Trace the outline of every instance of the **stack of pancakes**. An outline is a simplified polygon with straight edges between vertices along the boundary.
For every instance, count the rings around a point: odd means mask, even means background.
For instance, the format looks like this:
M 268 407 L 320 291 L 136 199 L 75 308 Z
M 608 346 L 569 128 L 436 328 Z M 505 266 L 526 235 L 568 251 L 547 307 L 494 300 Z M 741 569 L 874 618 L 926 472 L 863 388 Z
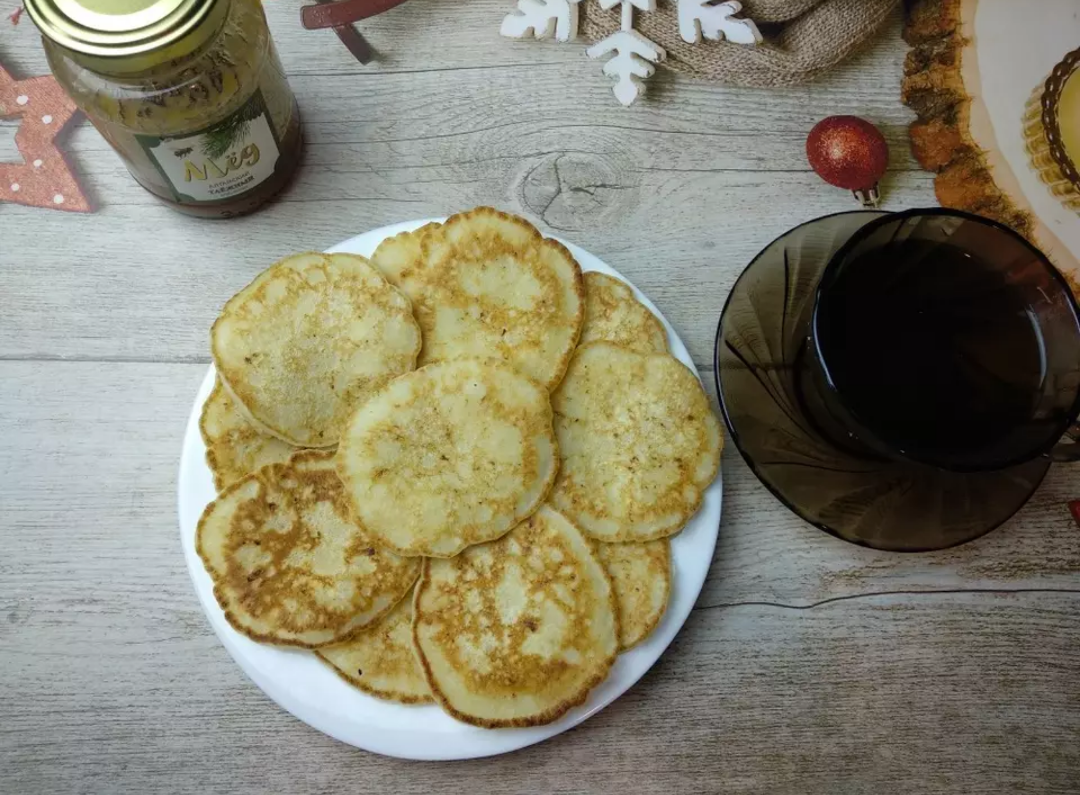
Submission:
M 270 267 L 228 302 L 210 332 L 218 383 L 204 407 L 200 426 L 219 494 L 200 518 L 196 543 L 226 617 L 236 630 L 260 642 L 312 649 L 347 681 L 375 696 L 405 703 L 436 702 L 460 721 L 490 728 L 546 724 L 580 703 L 606 677 L 617 655 L 648 637 L 665 612 L 672 580 L 669 540 L 694 514 L 720 463 L 721 429 L 694 374 L 668 353 L 665 328 L 619 279 L 582 271 L 569 252 L 518 217 L 482 207 L 383 241 L 372 257 L 299 253 Z

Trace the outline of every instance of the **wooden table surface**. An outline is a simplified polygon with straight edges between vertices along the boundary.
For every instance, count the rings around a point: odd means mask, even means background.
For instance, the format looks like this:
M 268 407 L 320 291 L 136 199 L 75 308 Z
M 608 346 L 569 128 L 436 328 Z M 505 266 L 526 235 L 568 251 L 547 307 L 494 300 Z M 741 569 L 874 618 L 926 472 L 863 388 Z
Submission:
M 205 223 L 176 215 L 141 190 L 97 133 L 83 122 L 69 139 L 74 161 L 101 208 L 90 216 L 0 205 L 0 791 L 7 793 L 573 793 L 1080 793 L 1080 535 L 1064 504 L 1080 494 L 1076 474 L 1059 466 L 1020 515 L 982 540 L 942 553 L 902 557 L 847 545 L 805 525 L 772 498 L 730 448 L 724 460 L 724 516 L 711 576 L 682 633 L 654 669 L 624 697 L 573 731 L 506 757 L 457 763 L 414 763 L 377 757 L 331 740 L 284 713 L 247 680 L 211 632 L 188 581 L 177 533 L 175 485 L 183 426 L 209 360 L 207 330 L 222 303 L 276 257 L 297 250 L 322 248 L 375 226 L 491 203 L 522 214 L 591 250 L 639 285 L 674 323 L 712 391 L 711 345 L 721 304 L 741 268 L 768 241 L 800 221 L 853 207 L 849 194 L 826 186 L 806 166 L 803 141 L 812 124 L 828 114 L 855 113 L 877 122 L 892 145 L 891 170 L 883 186 L 887 210 L 933 204 L 931 180 L 909 156 L 899 85 L 904 55 L 899 14 L 864 51 L 811 87 L 769 91 L 726 89 L 663 73 L 652 80 L 648 100 L 624 110 L 580 44 L 506 42 L 496 32 L 512 0 L 413 0 L 362 26 L 384 60 L 364 68 L 329 33 L 301 30 L 296 3 L 270 0 L 269 20 L 304 116 L 308 144 L 298 180 L 282 200 L 247 219 Z M 0 22 L 0 62 L 23 77 L 46 70 L 35 30 L 26 20 L 16 28 Z M 0 160 L 12 155 L 9 124 L 0 128 Z

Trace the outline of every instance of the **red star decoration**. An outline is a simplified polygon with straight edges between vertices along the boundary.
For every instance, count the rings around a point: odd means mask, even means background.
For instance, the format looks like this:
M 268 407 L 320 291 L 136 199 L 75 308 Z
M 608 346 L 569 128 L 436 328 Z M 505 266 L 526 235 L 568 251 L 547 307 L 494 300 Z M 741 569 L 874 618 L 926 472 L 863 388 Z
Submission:
M 0 66 L 0 118 L 22 116 L 22 122 L 15 136 L 16 145 L 23 158 L 23 163 L 0 163 L 0 201 L 12 202 L 33 206 L 79 212 L 91 212 L 91 207 L 74 174 L 55 142 L 57 137 L 77 112 L 77 108 L 52 76 L 40 76 L 17 82 Z

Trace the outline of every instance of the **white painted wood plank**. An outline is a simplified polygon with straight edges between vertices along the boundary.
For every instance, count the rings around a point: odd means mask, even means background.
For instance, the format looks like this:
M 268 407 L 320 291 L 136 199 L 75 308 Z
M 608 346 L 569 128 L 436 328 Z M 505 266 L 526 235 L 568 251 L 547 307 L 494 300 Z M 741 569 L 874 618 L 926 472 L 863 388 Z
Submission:
M 265 265 L 294 250 L 325 247 L 375 226 L 490 203 L 530 216 L 548 231 L 562 234 L 605 258 L 647 292 L 683 333 L 698 364 L 709 365 L 718 309 L 742 266 L 774 236 L 810 217 L 856 206 L 845 192 L 823 184 L 805 164 L 803 137 L 815 121 L 832 112 L 859 112 L 881 123 L 893 144 L 893 168 L 885 186 L 888 208 L 932 204 L 931 177 L 913 169 L 905 138 L 909 112 L 897 102 L 903 45 L 897 36 L 899 20 L 865 52 L 811 87 L 770 92 L 728 89 L 677 77 L 629 112 L 616 104 L 602 75 L 576 76 L 577 61 L 503 68 L 476 59 L 454 46 L 422 50 L 410 42 L 411 71 L 343 64 L 339 73 L 320 65 L 327 42 L 295 26 L 295 9 L 268 3 L 279 44 L 304 108 L 309 146 L 298 180 L 281 202 L 247 219 L 213 224 L 181 218 L 161 207 L 130 179 L 119 160 L 87 124 L 76 129 L 71 139 L 75 158 L 102 210 L 82 217 L 11 205 L 0 205 L 0 284 L 9 314 L 0 328 L 0 357 L 117 358 L 186 361 L 204 356 L 207 327 L 222 303 Z M 24 24 L 5 33 L 5 45 L 28 70 L 44 68 L 32 28 Z M 479 29 L 496 4 L 455 4 L 455 30 Z M 417 30 L 433 28 L 431 3 L 413 0 L 393 13 L 409 13 Z M 480 37 L 492 47 L 540 53 L 530 45 Z
M 420 764 L 379 758 L 335 743 L 284 714 L 247 681 L 195 616 L 166 615 L 158 621 L 174 635 L 148 630 L 143 621 L 103 625 L 90 619 L 97 633 L 73 634 L 74 614 L 66 625 L 55 616 L 32 614 L 6 626 L 6 636 L 36 652 L 33 658 L 8 643 L 0 651 L 4 667 L 0 761 L 13 792 L 205 793 L 212 792 L 576 793 L 737 792 L 801 793 L 960 792 L 976 795 L 1009 792 L 1073 793 L 1080 727 L 1072 683 L 1080 672 L 1080 658 L 1070 638 L 1078 629 L 1077 598 L 1066 595 L 982 596 L 951 594 L 902 599 L 887 596 L 835 603 L 806 611 L 753 607 L 697 612 L 661 662 L 632 692 L 575 731 L 507 757 L 454 764 Z
M 206 365 L 115 362 L 8 362 L 0 362 L 0 436 L 5 442 L 5 456 L 0 459 L 0 519 L 6 554 L 0 558 L 0 582 L 31 595 L 39 585 L 59 587 L 69 577 L 91 586 L 128 554 L 145 555 L 145 563 L 129 575 L 152 594 L 133 588 L 131 597 L 151 599 L 155 609 L 190 596 L 186 580 L 171 592 L 151 587 L 163 569 L 183 569 L 176 534 L 174 486 L 184 425 Z M 1029 505 L 1008 525 L 969 545 L 941 553 L 905 555 L 867 550 L 835 539 L 801 522 L 763 489 L 730 445 L 724 459 L 725 495 L 720 541 L 713 569 L 700 601 L 703 606 L 765 601 L 803 607 L 824 600 L 880 590 L 1080 588 L 1080 535 L 1064 504 L 1074 494 L 1076 479 L 1066 466 L 1057 467 Z M 710 373 L 704 373 L 710 394 L 714 392 Z
M 465 181 L 459 173 L 421 179 L 402 171 L 348 175 L 314 167 L 304 170 L 292 195 L 305 200 L 280 202 L 249 218 L 213 224 L 180 217 L 160 205 L 110 206 L 91 216 L 65 216 L 55 234 L 27 211 L 5 221 L 1 274 L 7 316 L 0 326 L 0 356 L 164 360 L 189 360 L 207 356 L 207 330 L 224 302 L 272 261 L 294 251 L 324 248 L 371 228 L 406 219 L 441 215 L 485 202 L 527 215 L 547 230 L 579 243 L 622 272 L 650 296 L 679 330 L 699 366 L 710 366 L 716 325 L 727 293 L 742 267 L 775 236 L 812 216 L 853 208 L 848 195 L 822 186 L 814 175 L 805 172 L 673 174 L 649 170 L 623 176 L 622 189 L 607 189 L 606 160 L 593 171 L 587 164 L 574 171 L 574 156 L 562 156 L 558 177 L 553 164 L 558 155 L 533 158 L 531 166 L 506 160 L 489 176 Z M 893 191 L 891 206 L 926 203 L 930 175 L 907 173 Z M 116 188 L 128 189 L 128 177 L 117 174 Z M 146 239 L 130 234 L 136 228 L 148 229 Z
M 805 132 L 826 114 L 853 113 L 878 121 L 893 147 L 886 208 L 932 204 L 930 178 L 915 169 L 905 144 L 908 113 L 897 101 L 903 48 L 898 16 L 884 36 L 826 78 L 808 87 L 772 92 L 726 89 L 665 74 L 654 80 L 649 100 L 628 112 L 615 104 L 606 81 L 575 45 L 509 42 L 496 35 L 511 0 L 413 0 L 362 26 L 384 58 L 371 68 L 357 65 L 329 33 L 302 31 L 296 5 L 271 0 L 266 6 L 280 51 L 304 109 L 309 147 L 298 181 L 281 202 L 248 219 L 214 224 L 177 217 L 140 191 L 90 126 L 75 128 L 68 143 L 102 210 L 82 217 L 0 204 L 0 626 L 0 779 L 4 793 L 87 792 L 600 792 L 1074 792 L 1080 752 L 1078 581 L 1080 537 L 1063 504 L 1076 495 L 1076 476 L 1060 466 L 1017 518 L 980 541 L 936 555 L 897 556 L 847 545 L 799 522 L 761 487 L 731 448 L 725 457 L 725 517 L 713 571 L 689 624 L 655 670 L 625 698 L 571 734 L 506 758 L 455 765 L 420 765 L 381 759 L 338 745 L 282 713 L 246 680 L 211 634 L 186 577 L 175 525 L 175 476 L 184 421 L 206 363 L 206 331 L 220 304 L 270 261 L 293 250 L 324 247 L 371 227 L 490 202 L 520 213 L 592 250 L 637 283 L 675 323 L 699 364 L 709 367 L 717 314 L 740 268 L 768 241 L 797 222 L 854 206 L 808 171 L 803 154 Z M 27 21 L 0 29 L 0 56 L 7 66 L 32 75 L 45 69 L 35 30 Z
M 505 758 L 453 765 L 409 764 L 355 752 L 301 725 L 264 698 L 231 662 L 202 617 L 182 562 L 173 519 L 174 475 L 184 414 L 204 370 L 201 364 L 0 362 L 0 435 L 7 444 L 0 471 L 0 769 L 10 792 L 351 792 L 366 793 L 544 792 L 653 793 L 660 791 L 815 793 L 1074 791 L 1080 721 L 1075 684 L 1080 671 L 1075 528 L 1043 526 L 1048 536 L 1058 530 L 1056 558 L 1034 560 L 1033 537 L 1008 530 L 991 535 L 995 546 L 967 559 L 895 555 L 869 559 L 865 551 L 802 528 L 749 486 L 748 473 L 729 458 L 723 546 L 699 608 L 658 666 L 627 696 L 571 734 Z M 1072 586 L 1063 593 L 898 593 L 864 597 L 863 590 L 941 588 L 978 561 L 1027 566 L 1026 579 L 1004 576 L 999 588 Z M 835 600 L 802 609 L 738 602 L 746 598 L 809 605 L 825 596 Z M 974 582 L 993 585 L 986 570 Z M 844 565 L 858 576 L 835 575 Z M 1037 512 L 1023 526 L 1039 526 Z
M 586 41 L 564 44 L 547 41 L 520 41 L 500 37 L 498 31 L 504 15 L 514 8 L 516 0 L 413 0 L 356 26 L 379 52 L 379 58 L 369 66 L 359 64 L 330 31 L 306 31 L 300 25 L 299 3 L 266 0 L 265 7 L 270 27 L 284 66 L 290 75 L 364 74 L 398 72 L 462 72 L 485 66 L 532 69 L 552 64 L 574 65 L 580 82 L 592 82 L 606 87 L 608 103 L 615 104 L 598 64 L 585 58 Z M 840 67 L 854 72 L 853 66 L 859 67 L 852 79 L 867 90 L 875 90 L 883 79 L 898 79 L 904 48 L 897 41 L 901 18 L 898 10 L 886 35 L 895 47 L 887 58 L 878 53 L 856 55 L 854 61 Z M 17 27 L 10 27 L 5 19 L 0 34 L 6 64 L 39 74 L 48 70 L 35 27 L 25 16 Z M 455 78 L 447 73 L 448 89 Z

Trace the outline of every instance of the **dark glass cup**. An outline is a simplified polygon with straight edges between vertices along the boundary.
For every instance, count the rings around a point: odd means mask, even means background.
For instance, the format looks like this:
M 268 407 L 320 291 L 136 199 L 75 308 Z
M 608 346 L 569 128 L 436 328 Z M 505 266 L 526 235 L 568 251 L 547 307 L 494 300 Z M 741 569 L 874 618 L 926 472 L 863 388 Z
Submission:
M 1010 517 L 1032 494 L 1052 461 L 1080 459 L 1080 444 L 1062 441 L 1063 434 L 1076 436 L 1080 397 L 1080 311 L 1066 281 L 1039 251 L 1010 229 L 975 215 L 931 208 L 900 213 L 854 212 L 824 217 L 795 228 L 765 248 L 739 278 L 725 306 L 717 334 L 716 373 L 721 405 L 734 442 L 762 482 L 801 517 L 846 540 L 886 549 L 910 551 L 944 548 L 981 535 Z

